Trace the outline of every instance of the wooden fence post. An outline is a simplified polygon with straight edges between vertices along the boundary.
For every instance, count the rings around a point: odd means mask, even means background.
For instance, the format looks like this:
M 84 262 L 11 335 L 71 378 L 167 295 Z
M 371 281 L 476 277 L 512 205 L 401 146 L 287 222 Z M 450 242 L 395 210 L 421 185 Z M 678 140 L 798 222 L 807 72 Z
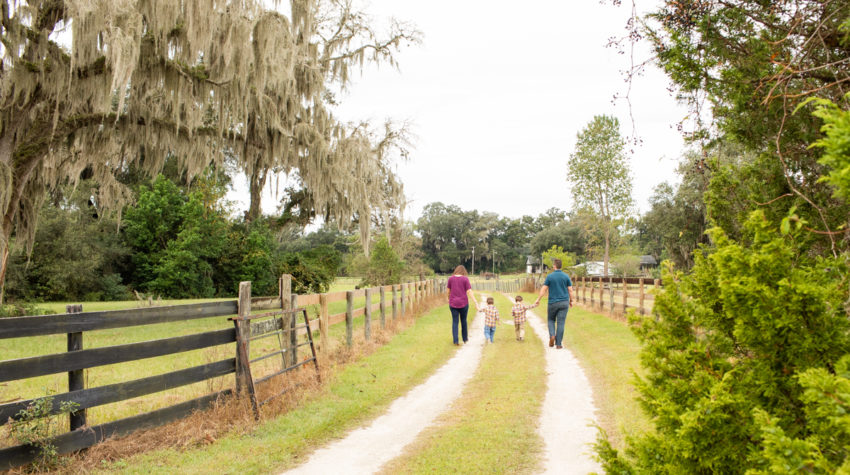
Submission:
M 237 344 L 236 367 L 236 392 L 240 393 L 244 387 L 248 387 L 251 380 L 248 363 L 250 330 L 250 322 L 246 319 L 251 313 L 251 282 L 240 282 L 239 286 L 238 307 L 238 317 L 236 321 Z
M 297 364 L 298 360 L 298 343 L 297 320 L 297 314 L 291 312 L 290 317 L 290 339 L 289 337 L 290 347 L 288 352 L 290 355 L 290 366 Z M 291 297 L 290 311 L 298 308 L 298 294 L 292 294 Z
M 279 297 L 281 302 L 282 318 L 281 322 L 282 334 L 281 340 L 284 352 L 283 355 L 283 362 L 284 368 L 295 363 L 291 355 L 292 346 L 293 348 L 291 337 L 293 333 L 291 329 L 292 324 L 295 320 L 292 314 L 288 313 L 292 308 L 291 291 L 291 280 L 292 276 L 288 274 L 282 274 L 279 279 Z
M 645 315 L 645 310 L 644 305 L 645 301 L 644 278 L 641 277 L 639 280 L 639 312 L 641 315 Z
M 405 294 L 405 288 L 406 284 L 402 283 L 401 285 L 400 283 L 400 298 L 401 316 L 404 317 L 406 313 Z
M 320 294 L 319 298 L 320 304 L 320 340 L 322 351 L 328 354 L 329 350 L 329 318 L 328 307 L 327 294 Z
M 367 342 L 371 339 L 371 323 L 372 309 L 371 288 L 366 288 L 364 294 L 365 292 L 364 327 L 364 337 Z
M 622 283 L 623 295 L 623 312 L 624 316 L 626 314 L 626 310 L 628 307 L 628 287 L 626 277 L 623 277 Z
M 599 304 L 600 312 L 603 308 L 604 304 L 603 305 L 602 294 L 603 294 L 602 287 L 602 278 L 600 277 L 598 278 L 599 290 Z M 590 280 L 593 281 L 593 279 Z
M 353 345 L 353 315 L 354 293 L 353 291 L 346 291 L 346 313 L 345 317 L 346 325 L 346 339 L 348 347 L 351 348 Z
M 68 371 L 68 390 L 71 391 L 81 390 L 85 388 L 84 369 Z M 83 332 L 67 333 L 67 352 L 83 350 Z M 82 409 L 70 413 L 70 430 L 73 431 L 86 425 L 86 410 Z M 82 304 L 76 305 L 66 305 L 66 313 L 71 314 L 82 313 Z
M 397 285 L 393 284 L 392 287 L 392 317 L 393 323 L 398 317 L 398 312 L 397 289 Z
M 379 308 L 380 306 L 380 320 L 381 328 L 384 329 L 386 328 L 386 313 L 385 290 L 385 286 L 382 285 L 379 289 L 380 297 Z
M 609 312 L 609 316 L 613 316 L 614 312 L 614 286 L 613 277 L 609 275 L 609 305 L 610 303 Z
M 587 279 L 586 277 L 582 277 L 582 302 L 583 304 L 587 304 Z
M 259 420 L 259 408 L 256 396 L 256 392 L 250 366 L 250 320 L 247 319 L 251 314 L 251 281 L 239 283 L 238 317 L 235 322 L 236 326 L 236 337 L 237 355 L 236 362 L 237 392 L 241 391 L 242 387 L 246 388 L 250 398 L 255 418 Z

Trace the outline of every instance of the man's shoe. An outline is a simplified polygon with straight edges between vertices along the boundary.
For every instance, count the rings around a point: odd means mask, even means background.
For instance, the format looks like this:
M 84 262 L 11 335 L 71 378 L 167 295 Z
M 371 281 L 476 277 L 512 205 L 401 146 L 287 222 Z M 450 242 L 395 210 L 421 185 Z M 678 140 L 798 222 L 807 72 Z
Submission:
M 549 343 L 549 347 L 553 347 L 555 342 L 555 338 L 554 336 L 550 336 Z
M 558 349 L 563 349 L 563 346 L 559 345 L 555 348 Z

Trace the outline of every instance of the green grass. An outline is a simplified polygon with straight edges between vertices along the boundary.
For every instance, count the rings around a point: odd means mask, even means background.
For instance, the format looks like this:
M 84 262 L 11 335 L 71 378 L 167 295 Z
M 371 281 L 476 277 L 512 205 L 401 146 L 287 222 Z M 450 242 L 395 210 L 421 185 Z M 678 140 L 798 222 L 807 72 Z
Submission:
M 334 370 L 327 387 L 321 393 L 308 396 L 297 408 L 277 418 L 263 423 L 248 433 L 224 437 L 209 447 L 184 451 L 170 450 L 155 451 L 113 463 L 109 469 L 129 473 L 271 473 L 297 465 L 306 453 L 382 414 L 393 401 L 424 380 L 453 355 L 456 348 L 451 344 L 447 306 L 442 306 L 417 319 L 414 325 L 395 336 L 390 342 L 363 359 Z
M 640 362 L 639 357 L 640 343 L 625 323 L 574 306 L 568 313 L 564 337 L 564 344 L 579 360 L 593 388 L 594 400 L 599 412 L 599 424 L 608 434 L 615 447 L 621 447 L 625 437 L 631 434 L 639 434 L 653 429 L 651 422 L 643 412 L 636 398 L 637 393 L 632 384 L 634 372 L 640 374 Z M 545 297 L 535 312 L 545 319 L 547 301 Z M 522 293 L 526 302 L 532 302 L 537 296 L 529 293 Z
M 532 473 L 537 468 L 543 445 L 536 431 L 546 387 L 545 361 L 543 347 L 539 338 L 527 325 L 525 342 L 516 341 L 513 326 L 500 323 L 496 329 L 495 343 L 485 346 L 480 366 L 460 397 L 441 418 L 439 425 L 424 432 L 403 456 L 390 463 L 385 469 L 385 473 Z M 496 303 L 503 320 L 511 320 L 509 300 L 496 295 Z M 484 335 L 472 335 L 471 340 L 482 339 Z

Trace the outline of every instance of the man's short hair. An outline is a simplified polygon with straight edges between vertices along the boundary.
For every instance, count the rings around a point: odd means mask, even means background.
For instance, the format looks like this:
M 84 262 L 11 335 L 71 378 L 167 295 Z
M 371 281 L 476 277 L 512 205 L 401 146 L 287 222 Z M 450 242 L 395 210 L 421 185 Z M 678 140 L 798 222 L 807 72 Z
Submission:
M 552 258 L 553 266 L 556 269 L 561 269 L 562 267 L 562 260 L 557 258 Z

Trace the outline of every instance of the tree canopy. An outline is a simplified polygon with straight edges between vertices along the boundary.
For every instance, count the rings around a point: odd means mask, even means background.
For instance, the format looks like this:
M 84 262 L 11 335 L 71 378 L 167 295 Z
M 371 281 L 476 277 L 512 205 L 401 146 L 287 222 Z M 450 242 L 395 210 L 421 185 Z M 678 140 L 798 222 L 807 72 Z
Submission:
M 632 206 L 630 169 L 624 150 L 625 143 L 620 134 L 618 118 L 611 116 L 597 114 L 578 134 L 574 152 L 569 157 L 567 179 L 570 184 L 575 210 L 585 209 L 590 210 L 596 217 L 595 226 L 603 235 L 604 249 L 603 257 L 604 267 L 603 273 L 608 276 L 608 270 L 611 236 L 619 221 L 626 217 Z
M 392 54 L 401 44 L 418 41 L 418 31 L 395 21 L 387 38 L 380 38 L 348 0 L 292 0 L 288 17 L 260 1 L 225 3 L 202 0 L 182 2 L 37 1 L 3 1 L 0 28 L 3 42 L 0 69 L 0 203 L 3 215 L 1 282 L 4 278 L 9 240 L 14 230 L 19 238 L 32 242 L 38 213 L 46 192 L 68 182 L 76 183 L 84 172 L 99 184 L 94 199 L 100 209 L 118 209 L 132 198 L 117 176 L 132 166 L 152 176 L 161 170 L 167 158 L 172 156 L 191 179 L 211 164 L 232 156 L 254 184 L 265 181 L 270 170 L 296 174 L 310 198 L 303 205 L 342 224 L 356 217 L 367 221 L 372 209 L 400 196 L 402 190 L 381 144 L 370 143 L 358 127 L 347 127 L 335 120 L 326 103 L 330 84 L 347 84 L 351 70 L 367 61 L 394 61 Z M 60 40 L 65 30 L 70 38 L 67 44 Z
M 705 212 L 709 240 L 692 250 L 693 266 L 689 273 L 668 266 L 664 276 L 665 289 L 656 297 L 653 315 L 631 319 L 642 344 L 641 362 L 645 372 L 637 381 L 642 406 L 654 422 L 655 430 L 629 439 L 623 450 L 616 450 L 602 437 L 597 448 L 608 473 L 844 473 L 850 466 L 850 425 L 847 421 L 850 349 L 848 267 L 850 203 L 847 199 L 850 127 L 847 96 L 850 4 L 821 0 L 767 2 L 734 0 L 664 2 L 646 18 L 633 18 L 632 40 L 646 35 L 655 47 L 656 59 L 669 76 L 677 93 L 691 104 L 695 117 L 712 118 L 694 131 L 699 151 L 688 157 L 682 185 L 658 189 L 647 224 L 654 221 L 660 230 L 675 222 L 660 240 L 693 248 L 701 207 Z

